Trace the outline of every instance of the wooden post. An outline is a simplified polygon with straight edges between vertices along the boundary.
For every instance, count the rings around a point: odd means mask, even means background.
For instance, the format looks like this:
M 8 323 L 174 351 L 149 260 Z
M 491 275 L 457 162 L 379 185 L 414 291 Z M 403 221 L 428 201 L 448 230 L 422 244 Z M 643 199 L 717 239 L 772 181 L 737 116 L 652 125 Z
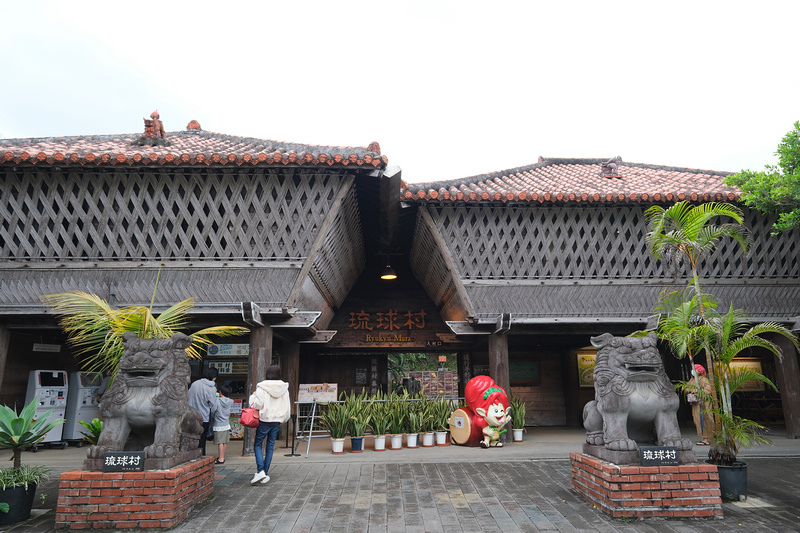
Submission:
M 273 335 L 272 328 L 268 325 L 252 328 L 250 334 L 250 353 L 248 373 L 248 396 L 254 392 L 258 383 L 265 379 L 266 370 L 270 363 L 272 358 L 273 344 Z M 255 428 L 245 428 L 243 451 L 243 455 L 247 456 L 253 453 L 253 444 L 255 433 Z
M 4 374 L 10 342 L 10 333 L 8 329 L 5 325 L 0 325 L 0 386 L 4 385 L 3 384 Z
M 792 439 L 800 438 L 800 367 L 798 363 L 798 353 L 790 341 L 781 336 L 776 335 L 770 339 L 779 346 L 782 352 L 782 358 L 776 359 L 777 379 L 777 385 L 780 391 L 782 408 L 784 416 L 787 437 Z
M 299 366 L 300 353 L 299 342 L 296 340 L 288 340 L 284 345 L 283 350 L 281 350 L 281 359 L 280 363 L 282 370 L 283 379 L 289 383 L 289 388 L 290 400 L 292 403 L 292 413 L 297 414 L 297 407 L 295 403 L 297 401 L 299 389 Z
M 488 346 L 490 375 L 500 387 L 504 389 L 507 394 L 511 394 L 509 373 L 508 350 L 508 342 L 506 333 L 494 333 L 489 336 Z M 501 437 L 501 442 L 506 442 L 506 432 Z

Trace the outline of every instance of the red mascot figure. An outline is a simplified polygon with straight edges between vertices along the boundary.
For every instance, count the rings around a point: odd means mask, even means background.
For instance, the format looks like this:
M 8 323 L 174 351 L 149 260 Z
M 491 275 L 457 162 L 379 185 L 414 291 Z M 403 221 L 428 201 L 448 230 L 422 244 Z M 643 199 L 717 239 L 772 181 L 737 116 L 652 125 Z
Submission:
M 504 445 L 499 441 L 500 435 L 506 431 L 503 427 L 510 419 L 509 415 L 510 411 L 507 393 L 489 376 L 481 375 L 471 379 L 465 386 L 465 397 L 468 407 L 474 412 L 473 423 L 482 436 L 480 444 L 484 448 L 500 446 Z

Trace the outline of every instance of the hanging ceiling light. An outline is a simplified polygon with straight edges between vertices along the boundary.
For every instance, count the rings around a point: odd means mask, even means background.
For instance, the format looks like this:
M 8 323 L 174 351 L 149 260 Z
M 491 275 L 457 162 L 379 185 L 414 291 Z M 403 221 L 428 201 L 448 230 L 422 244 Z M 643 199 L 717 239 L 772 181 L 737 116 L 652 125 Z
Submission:
M 387 263 L 381 274 L 380 279 L 385 280 L 393 280 L 397 278 L 397 275 L 394 269 Z

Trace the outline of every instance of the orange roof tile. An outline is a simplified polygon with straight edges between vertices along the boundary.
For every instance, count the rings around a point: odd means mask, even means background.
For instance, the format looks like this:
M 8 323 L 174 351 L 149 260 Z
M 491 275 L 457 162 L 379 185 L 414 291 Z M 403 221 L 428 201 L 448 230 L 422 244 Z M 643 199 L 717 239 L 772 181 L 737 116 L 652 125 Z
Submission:
M 166 133 L 167 145 L 138 145 L 142 134 L 129 134 L 13 139 L 0 139 L 0 164 L 45 164 L 93 166 L 102 165 L 124 166 L 147 165 L 260 165 L 296 165 L 338 167 L 355 166 L 360 167 L 385 168 L 389 158 L 381 155 L 378 143 L 372 142 L 369 147 L 338 147 L 307 145 L 232 136 L 204 131 L 193 120 L 186 131 Z
M 606 159 L 541 159 L 537 164 L 483 175 L 438 182 L 403 184 L 401 195 L 402 200 L 424 203 L 479 203 L 483 202 L 546 203 L 632 203 L 673 202 L 682 200 L 701 201 L 736 201 L 739 197 L 738 188 L 725 186 L 722 179 L 732 173 L 726 172 L 680 168 L 616 161 L 616 165 L 609 166 Z

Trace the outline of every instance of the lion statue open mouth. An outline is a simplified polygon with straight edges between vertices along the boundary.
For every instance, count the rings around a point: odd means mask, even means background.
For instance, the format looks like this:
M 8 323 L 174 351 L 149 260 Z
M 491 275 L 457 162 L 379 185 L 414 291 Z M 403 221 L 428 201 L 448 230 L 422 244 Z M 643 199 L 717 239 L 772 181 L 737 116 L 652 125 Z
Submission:
M 591 339 L 592 344 L 598 348 L 594 371 L 595 399 L 585 405 L 583 417 L 587 443 L 618 451 L 638 451 L 637 440 L 645 441 L 655 432 L 657 446 L 675 446 L 679 450 L 692 450 L 691 440 L 682 439 L 677 417 L 680 400 L 664 369 L 663 362 L 657 348 L 657 336 L 652 333 L 645 337 L 616 337 L 607 333 Z
M 202 419 L 200 413 L 188 405 L 188 386 L 190 379 L 190 369 L 185 349 L 191 345 L 191 338 L 178 332 L 168 339 L 140 339 L 135 333 L 127 333 L 123 335 L 125 346 L 114 381 L 101 402 L 100 413 L 104 421 L 104 426 L 96 446 L 90 448 L 87 455 L 91 459 L 102 459 L 105 451 L 146 451 L 146 458 L 174 458 L 181 452 L 198 449 L 202 430 Z

